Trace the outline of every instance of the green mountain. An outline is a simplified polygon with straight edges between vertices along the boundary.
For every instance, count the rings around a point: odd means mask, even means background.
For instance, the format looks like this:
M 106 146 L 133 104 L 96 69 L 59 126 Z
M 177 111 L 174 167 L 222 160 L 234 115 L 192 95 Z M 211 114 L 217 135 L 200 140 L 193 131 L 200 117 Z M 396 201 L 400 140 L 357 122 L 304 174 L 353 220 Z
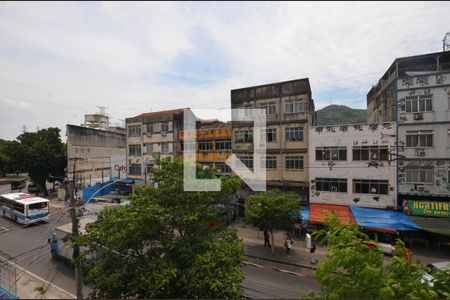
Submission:
M 350 124 L 367 123 L 367 110 L 361 109 L 353 109 L 349 107 L 342 105 L 330 105 L 317 111 L 317 125 L 335 125 Z

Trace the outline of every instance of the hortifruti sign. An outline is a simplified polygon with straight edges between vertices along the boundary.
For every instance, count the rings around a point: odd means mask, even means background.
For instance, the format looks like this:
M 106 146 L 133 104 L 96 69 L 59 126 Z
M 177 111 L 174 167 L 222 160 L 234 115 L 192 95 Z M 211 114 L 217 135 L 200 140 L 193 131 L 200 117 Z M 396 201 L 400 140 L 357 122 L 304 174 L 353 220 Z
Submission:
M 450 202 L 436 201 L 411 200 L 410 200 L 405 200 L 403 204 L 404 204 L 404 208 L 407 214 L 422 216 L 443 217 L 450 217 Z

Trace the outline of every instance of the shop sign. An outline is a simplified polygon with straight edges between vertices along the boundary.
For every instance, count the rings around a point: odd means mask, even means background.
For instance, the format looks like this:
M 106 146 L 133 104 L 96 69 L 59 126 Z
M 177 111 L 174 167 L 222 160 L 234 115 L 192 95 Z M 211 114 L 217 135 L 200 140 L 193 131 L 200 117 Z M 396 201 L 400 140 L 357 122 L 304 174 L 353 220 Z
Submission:
M 405 212 L 410 215 L 424 216 L 441 217 L 450 217 L 450 202 L 434 201 L 410 200 L 405 200 L 403 204 Z

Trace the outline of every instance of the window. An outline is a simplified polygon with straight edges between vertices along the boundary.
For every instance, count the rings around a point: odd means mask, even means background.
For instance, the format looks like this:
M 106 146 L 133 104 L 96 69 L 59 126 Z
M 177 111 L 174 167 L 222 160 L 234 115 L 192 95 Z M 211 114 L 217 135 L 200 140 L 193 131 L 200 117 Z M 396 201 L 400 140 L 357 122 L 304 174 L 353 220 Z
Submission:
M 276 104 L 274 103 L 264 103 L 266 104 L 261 104 L 261 109 L 265 109 L 267 115 L 271 115 L 276 113 Z
M 14 210 L 19 212 L 23 214 L 25 210 L 24 209 L 24 204 L 16 202 L 13 202 L 13 206 Z
M 155 123 L 148 123 L 147 126 L 147 133 L 153 133 L 155 131 L 154 124 Z
M 128 129 L 128 136 L 133 137 L 142 135 L 141 134 L 141 126 L 139 125 L 135 126 L 129 126 Z
M 389 159 L 389 154 L 388 147 L 386 146 L 355 146 L 357 147 L 353 147 L 353 161 L 388 161 Z
M 433 183 L 433 167 L 406 167 L 406 182 L 413 183 Z
M 433 145 L 433 132 L 431 131 L 408 131 L 406 134 L 406 147 L 432 147 Z
M 200 141 L 199 144 L 199 151 L 211 151 L 212 149 L 212 142 L 210 141 Z
M 42 209 L 48 208 L 47 207 L 47 203 L 45 202 L 40 202 L 42 203 L 37 203 L 31 204 L 28 206 L 29 210 Z
M 316 189 L 317 191 L 338 192 L 347 192 L 347 179 L 324 178 L 317 178 L 315 179 Z
M 347 159 L 347 148 L 345 147 L 316 147 L 316 160 L 319 161 L 335 160 L 340 161 L 346 161 Z
M 190 152 L 195 152 L 196 150 L 195 143 L 191 141 L 182 141 L 181 144 L 181 151 Z
M 253 141 L 253 131 L 247 130 L 243 131 L 236 131 L 235 134 L 235 142 L 238 143 L 252 143 Z
M 301 170 L 304 168 L 303 161 L 303 156 L 289 156 L 285 158 L 285 163 L 287 171 L 288 170 Z
M 245 105 L 243 106 L 244 112 L 244 116 L 247 117 L 252 117 L 253 115 L 253 111 L 252 113 L 253 106 L 251 105 Z
M 135 145 L 129 145 L 129 155 L 132 156 L 140 156 L 141 154 L 141 145 L 137 144 Z
M 227 151 L 231 150 L 231 141 L 229 140 L 217 140 L 216 143 L 216 150 L 219 151 Z
M 432 111 L 432 95 L 430 94 L 426 94 L 428 95 L 410 96 L 406 97 L 406 112 L 414 113 L 415 112 L 425 112 Z
M 291 128 L 285 128 L 285 131 L 286 141 L 303 141 L 304 136 L 304 132 L 303 127 L 295 127 Z
M 285 113 L 288 114 L 303 112 L 304 111 L 304 107 L 303 100 L 287 100 L 285 103 Z
M 162 154 L 166 154 L 169 153 L 169 143 L 161 143 L 161 152 Z
M 154 162 L 149 162 L 148 164 L 147 162 L 146 168 L 146 172 L 148 173 L 152 173 L 153 168 L 154 166 Z
M 141 165 L 139 164 L 131 164 L 129 168 L 129 174 L 132 175 L 141 175 Z
M 267 156 L 265 157 L 260 157 L 260 165 L 262 169 L 276 169 L 277 160 L 276 156 Z
M 245 166 L 250 169 L 253 169 L 253 157 L 251 156 L 242 156 L 238 158 L 242 161 L 242 165 L 238 160 L 236 167 L 239 169 L 243 169 L 244 165 Z
M 267 142 L 276 142 L 276 129 L 274 128 L 266 128 L 265 130 L 261 129 L 260 134 L 260 136 L 261 142 L 265 140 Z
M 167 122 L 165 122 L 161 124 L 161 133 L 167 133 L 169 130 L 169 123 Z
M 149 154 L 153 153 L 154 149 L 153 151 L 154 147 L 153 149 L 153 144 L 146 144 L 146 153 Z
M 231 173 L 231 170 L 229 166 L 224 163 L 216 163 L 217 173 Z
M 388 187 L 389 185 L 387 180 L 371 180 L 357 179 L 353 179 L 353 193 L 375 194 L 388 194 Z

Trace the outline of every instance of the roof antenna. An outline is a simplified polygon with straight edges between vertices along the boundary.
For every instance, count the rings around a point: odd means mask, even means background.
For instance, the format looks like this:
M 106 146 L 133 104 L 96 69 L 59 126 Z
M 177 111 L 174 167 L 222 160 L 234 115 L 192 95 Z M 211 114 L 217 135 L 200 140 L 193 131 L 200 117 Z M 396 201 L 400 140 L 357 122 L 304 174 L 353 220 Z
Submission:
M 443 51 L 449 51 L 450 49 L 450 32 L 447 32 L 443 39 Z

